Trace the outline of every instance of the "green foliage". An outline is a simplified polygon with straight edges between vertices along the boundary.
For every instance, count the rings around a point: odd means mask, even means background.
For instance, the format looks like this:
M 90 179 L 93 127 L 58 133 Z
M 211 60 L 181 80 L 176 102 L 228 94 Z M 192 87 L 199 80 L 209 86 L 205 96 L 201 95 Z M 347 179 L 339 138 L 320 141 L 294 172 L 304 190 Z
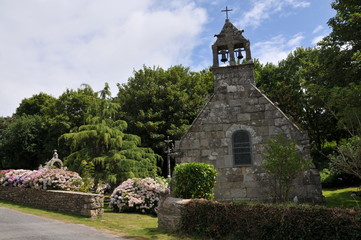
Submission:
M 334 175 L 332 173 L 329 169 L 326 168 L 321 171 L 320 172 L 320 177 L 321 183 L 323 187 L 330 187 L 334 181 Z
M 41 163 L 39 160 L 39 153 L 42 151 L 41 146 L 41 140 L 40 138 L 42 130 L 41 122 L 42 118 L 36 115 L 34 116 L 24 116 L 13 119 L 2 133 L 0 144 L 0 152 L 1 162 L 4 169 L 8 169 L 13 168 L 13 169 L 20 168 L 31 169 L 37 167 Z
M 40 94 L 36 94 L 29 98 L 25 99 L 23 99 L 19 106 L 16 110 L 16 114 L 17 116 L 28 115 L 45 115 L 51 113 L 56 103 L 56 98 L 53 97 L 45 93 L 38 93 Z
M 270 239 L 284 240 L 293 239 L 359 239 L 361 226 L 361 210 L 329 209 L 321 207 L 303 206 L 281 206 L 258 204 L 236 204 L 222 203 L 207 201 L 193 201 L 186 205 L 181 214 L 181 232 L 207 239 Z
M 330 41 L 341 46 L 347 45 L 355 52 L 361 48 L 361 3 L 357 0 L 335 0 L 332 4 L 332 8 L 334 8 L 337 12 L 335 16 L 328 21 L 328 25 L 332 28 L 332 32 L 328 37 Z
M 278 66 L 271 64 L 262 65 L 257 63 L 255 71 L 257 86 L 274 102 L 303 129 L 307 130 L 311 139 L 312 147 L 312 155 L 318 167 L 322 166 L 326 160 L 322 147 L 325 141 L 338 140 L 345 130 L 339 128 L 335 128 L 337 121 L 336 117 L 332 110 L 326 103 L 329 97 L 329 90 L 331 81 L 324 71 L 326 71 L 325 64 L 320 62 L 320 49 L 316 48 L 297 48 L 294 52 L 290 53 L 286 59 L 281 61 Z
M 88 85 L 82 83 L 81 87 L 76 90 L 68 89 L 57 99 L 56 106 L 57 115 L 66 118 L 69 124 L 69 129 L 73 129 L 75 127 L 79 127 L 85 123 L 85 114 L 87 110 L 91 104 L 97 96 L 97 93 L 93 91 L 93 89 Z
M 353 134 L 361 130 L 360 120 L 361 118 L 361 102 L 359 93 L 361 88 L 360 80 L 361 72 L 361 6 L 360 1 L 354 0 L 336 0 L 332 3 L 332 7 L 337 11 L 335 16 L 328 21 L 328 25 L 332 28 L 332 32 L 320 42 L 320 62 L 323 67 L 324 84 L 319 84 L 319 94 L 324 100 L 328 109 L 331 109 L 338 120 L 338 127 L 346 129 Z M 342 136 L 336 141 L 348 136 Z
M 351 174 L 361 179 L 361 137 L 359 136 L 354 136 L 351 138 L 342 140 L 339 144 L 337 148 L 337 150 L 338 154 L 331 157 L 331 159 L 332 163 L 336 165 L 345 172 L 349 174 Z
M 361 131 L 361 99 L 360 95 L 361 89 L 361 83 L 351 83 L 345 87 L 334 87 L 328 91 L 328 99 L 327 103 L 334 111 L 335 116 L 338 120 L 338 128 L 342 129 L 346 129 L 352 134 L 354 134 Z
M 94 178 L 93 178 L 95 174 L 95 167 L 93 162 L 88 162 L 84 160 L 81 163 L 82 174 L 83 184 L 80 188 L 80 191 L 83 192 L 89 192 L 94 191 Z
M 40 93 L 23 100 L 20 104 L 12 118 L 7 119 L 6 124 L 2 129 L 0 133 L 0 157 L 3 164 L 3 168 L 21 168 L 36 169 L 41 164 L 49 159 L 54 149 L 58 149 L 62 157 L 67 154 L 66 150 L 58 146 L 57 140 L 60 135 L 69 131 L 73 124 L 69 122 L 69 117 L 65 115 L 63 110 L 57 107 L 59 100 L 44 93 Z
M 202 163 L 183 163 L 176 166 L 174 170 L 174 175 L 172 181 L 172 185 L 174 193 L 176 197 L 185 198 L 198 198 L 213 199 L 214 195 L 214 190 L 215 180 L 217 173 L 213 166 L 213 165 Z
M 332 163 L 330 163 L 330 167 L 329 168 L 325 168 L 322 170 L 320 172 L 321 183 L 323 188 L 332 188 L 339 187 L 354 186 L 358 186 L 361 184 L 361 180 L 355 176 L 347 173 L 343 171 L 336 165 Z
M 120 118 L 124 120 L 129 124 L 128 131 L 141 137 L 143 146 L 152 148 L 157 153 L 164 156 L 164 140 L 168 135 L 172 139 L 179 139 L 185 132 L 207 100 L 209 96 L 213 91 L 213 74 L 208 70 L 204 70 L 200 72 L 191 72 L 189 69 L 182 66 L 173 66 L 166 70 L 159 67 L 153 68 L 144 66 L 143 69 L 134 72 L 134 76 L 129 78 L 127 84 L 118 85 L 119 91 L 114 101 L 121 105 L 121 111 Z
M 316 165 L 321 169 L 327 164 L 327 154 L 322 147 L 325 141 L 338 141 L 360 131 L 361 105 L 359 93 L 361 88 L 360 82 L 361 70 L 361 24 L 360 3 L 356 0 L 337 0 L 332 3 L 332 7 L 337 11 L 335 16 L 327 22 L 333 31 L 320 42 L 318 48 L 298 48 L 285 59 L 280 62 L 278 66 L 271 64 L 262 65 L 256 63 L 256 76 L 257 84 L 271 100 L 278 103 L 280 108 L 288 115 L 292 117 L 300 126 L 308 131 L 312 145 L 312 155 Z
M 310 161 L 304 161 L 300 152 L 297 151 L 295 142 L 287 140 L 283 135 L 279 135 L 274 139 L 270 139 L 267 146 L 265 148 L 265 152 L 263 153 L 264 159 L 263 166 L 265 171 L 268 175 L 272 181 L 274 189 L 272 193 L 274 200 L 284 202 L 289 200 L 289 195 L 292 185 L 293 180 L 300 175 L 300 173 L 306 169 L 310 165 Z
M 133 177 L 138 177 L 142 178 L 155 176 L 158 170 L 156 166 L 159 156 L 155 154 L 151 149 L 138 147 L 141 142 L 140 137 L 130 134 L 123 133 L 127 127 L 127 123 L 122 120 L 115 120 L 114 116 L 119 107 L 119 105 L 110 101 L 110 94 L 109 87 L 106 83 L 105 87 L 100 93 L 101 98 L 94 97 L 90 103 L 85 114 L 85 120 L 86 124 L 75 128 L 72 132 L 64 134 L 59 138 L 59 143 L 64 143 L 69 147 L 71 152 L 69 156 L 65 158 L 65 164 L 72 170 L 82 173 L 82 175 L 88 175 L 92 174 L 96 184 L 103 181 L 115 184 Z

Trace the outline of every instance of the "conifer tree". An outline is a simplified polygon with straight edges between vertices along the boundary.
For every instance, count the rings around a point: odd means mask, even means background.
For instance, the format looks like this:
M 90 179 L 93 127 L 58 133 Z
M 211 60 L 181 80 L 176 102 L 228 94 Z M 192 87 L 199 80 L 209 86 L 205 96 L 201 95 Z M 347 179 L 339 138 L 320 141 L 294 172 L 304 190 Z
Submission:
M 122 120 L 115 120 L 114 116 L 119 109 L 119 105 L 111 101 L 109 86 L 106 84 L 104 89 L 98 93 L 99 97 L 94 97 L 87 111 L 86 118 L 86 124 L 79 127 L 72 132 L 64 134 L 58 139 L 70 147 L 71 154 L 65 158 L 65 163 L 70 169 L 81 173 L 84 175 L 89 175 L 88 171 L 92 171 L 95 182 L 104 181 L 111 183 L 118 183 L 128 178 L 135 177 L 144 177 L 155 176 L 158 170 L 156 166 L 159 156 L 155 154 L 151 149 L 138 147 L 142 141 L 139 136 L 123 133 L 127 127 L 127 123 Z

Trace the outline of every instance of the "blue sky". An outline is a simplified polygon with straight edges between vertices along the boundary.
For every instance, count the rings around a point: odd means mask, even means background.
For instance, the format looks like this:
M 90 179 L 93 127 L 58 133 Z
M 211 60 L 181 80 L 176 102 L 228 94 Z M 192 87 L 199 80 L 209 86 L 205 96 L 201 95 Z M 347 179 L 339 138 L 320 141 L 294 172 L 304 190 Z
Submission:
M 14 113 L 22 99 L 44 92 L 57 97 L 68 88 L 76 89 L 83 83 L 89 84 L 97 91 L 103 88 L 106 81 L 110 84 L 113 94 L 117 93 L 116 83 L 125 83 L 134 71 L 146 66 L 159 66 L 165 68 L 179 64 L 189 67 L 196 72 L 211 65 L 212 60 L 210 47 L 214 40 L 214 35 L 220 32 L 225 20 L 225 14 L 220 11 L 226 7 L 234 10 L 229 13 L 230 20 L 237 27 L 244 30 L 244 36 L 251 41 L 252 57 L 259 59 L 262 63 L 271 62 L 276 64 L 297 47 L 312 47 L 324 36 L 330 32 L 327 21 L 336 14 L 330 6 L 332 0 L 154 0 L 134 0 L 130 1 L 110 0 L 61 0 L 57 1 L 41 0 L 0 0 L 0 79 L 1 83 L 0 94 L 0 116 L 9 116 Z

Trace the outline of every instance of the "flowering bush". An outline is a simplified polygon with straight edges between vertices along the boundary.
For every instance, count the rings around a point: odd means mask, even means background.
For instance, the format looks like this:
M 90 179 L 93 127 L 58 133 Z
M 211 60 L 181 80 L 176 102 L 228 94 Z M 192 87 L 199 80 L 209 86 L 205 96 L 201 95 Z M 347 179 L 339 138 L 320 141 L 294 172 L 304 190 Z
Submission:
M 44 170 L 38 170 L 32 171 L 28 170 L 28 171 L 24 173 L 20 176 L 16 186 L 19 187 L 31 187 L 33 184 L 34 179 L 41 174 L 44 173 Z
M 26 170 L 21 169 L 17 170 L 2 170 L 0 173 L 0 185 L 4 186 L 17 187 L 22 187 L 25 180 L 24 176 L 25 176 L 31 173 L 33 171 L 29 170 Z
M 160 178 L 147 178 L 141 179 L 137 178 L 133 178 L 125 181 L 114 190 L 111 196 L 110 202 L 110 206 L 114 211 L 125 212 L 157 213 L 157 208 L 159 200 L 160 193 L 167 189 L 168 185 L 164 179 Z
M 32 187 L 38 189 L 43 189 L 66 190 L 79 190 L 82 184 L 82 179 L 77 173 L 61 169 L 41 170 L 24 170 L 22 169 L 18 170 L 14 170 L 0 170 L 0 186 L 19 187 Z
M 80 177 L 78 173 L 61 169 L 50 169 L 40 174 L 34 178 L 33 183 L 33 187 L 37 189 L 60 190 L 69 190 L 67 191 L 79 190 L 82 184 L 82 178 Z

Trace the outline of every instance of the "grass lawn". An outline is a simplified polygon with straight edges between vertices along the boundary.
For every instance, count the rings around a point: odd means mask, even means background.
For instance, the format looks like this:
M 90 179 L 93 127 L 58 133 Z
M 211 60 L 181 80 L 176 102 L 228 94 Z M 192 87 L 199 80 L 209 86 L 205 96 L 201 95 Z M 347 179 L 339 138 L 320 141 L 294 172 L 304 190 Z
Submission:
M 324 197 L 325 195 L 326 201 L 326 206 L 332 208 L 336 207 L 341 208 L 361 208 L 361 196 L 355 196 L 353 197 L 351 196 L 352 192 L 360 191 L 361 189 L 357 187 L 348 187 L 350 188 L 334 189 L 324 189 L 323 192 Z
M 5 207 L 27 213 L 62 221 L 68 223 L 83 224 L 101 230 L 127 238 L 140 240 L 144 239 L 167 239 L 171 240 L 180 239 L 191 239 L 181 236 L 179 236 L 165 232 L 159 231 L 157 227 L 157 218 L 152 216 L 139 214 L 115 213 L 107 209 L 105 211 L 102 217 L 94 219 L 73 215 L 56 212 L 52 211 L 42 210 L 24 206 L 8 203 L 9 202 L 0 201 L 0 207 Z

